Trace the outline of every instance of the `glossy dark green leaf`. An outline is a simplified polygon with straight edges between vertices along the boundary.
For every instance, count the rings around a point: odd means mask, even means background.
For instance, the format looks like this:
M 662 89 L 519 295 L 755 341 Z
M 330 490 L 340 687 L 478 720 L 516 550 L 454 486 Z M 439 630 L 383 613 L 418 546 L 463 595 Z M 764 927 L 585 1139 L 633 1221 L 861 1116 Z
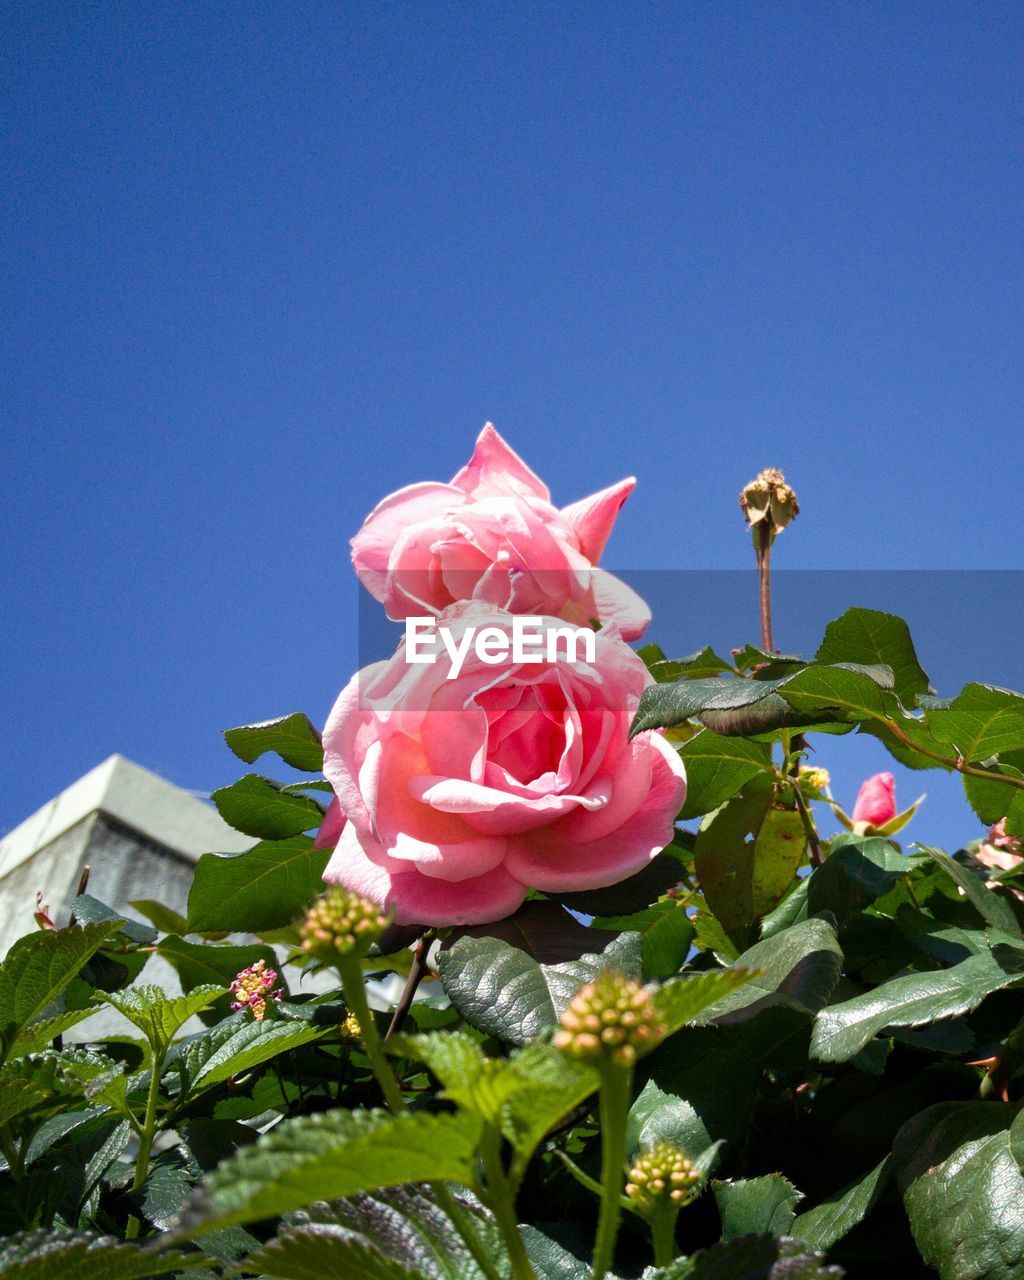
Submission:
M 987 924 L 1018 938 L 1022 936 L 1021 926 L 1009 904 L 998 893 L 988 889 L 984 881 L 966 866 L 952 858 L 942 850 L 932 846 L 918 845 L 919 849 L 936 863 L 959 887 Z
M 790 1235 L 803 1241 L 812 1249 L 826 1250 L 860 1223 L 877 1203 L 892 1177 L 892 1158 L 887 1156 L 862 1177 L 843 1188 L 813 1208 L 797 1216 L 791 1226 Z
M 289 765 L 304 772 L 319 772 L 323 766 L 323 750 L 319 733 L 303 713 L 294 714 L 227 730 L 224 734 L 227 745 L 243 761 L 250 764 L 265 752 L 274 752 Z
M 240 832 L 265 840 L 282 840 L 318 828 L 323 819 L 324 809 L 313 799 L 306 795 L 282 791 L 279 785 L 258 775 L 248 774 L 238 781 L 213 793 L 211 797 L 225 821 Z
M 722 1239 L 726 1241 L 753 1234 L 788 1235 L 795 1215 L 795 1209 L 802 1196 L 795 1186 L 780 1174 L 773 1173 L 754 1178 L 712 1182 L 711 1187 L 719 1212 L 722 1228 Z
M 771 769 L 770 749 L 766 744 L 721 735 L 705 729 L 680 747 L 680 754 L 687 772 L 687 794 L 681 817 L 685 819 L 707 813 L 719 807 L 752 778 Z
M 1024 1178 L 1011 1150 L 1010 1126 L 1021 1105 L 975 1102 L 948 1102 L 924 1110 L 902 1127 L 893 1146 L 893 1163 L 914 1237 L 925 1263 L 935 1268 L 942 1280 L 1017 1280 L 1024 1272 Z
M 322 875 L 331 851 L 314 849 L 311 837 L 296 836 L 286 840 L 261 842 L 246 852 L 235 855 L 206 854 L 199 859 L 189 896 L 188 927 L 190 932 L 260 932 L 289 925 L 323 888 Z
M 852 608 L 827 625 L 824 637 L 816 655 L 818 663 L 831 664 L 845 662 L 866 665 L 886 665 L 893 672 L 893 689 L 906 707 L 914 706 L 919 695 L 928 693 L 929 681 L 918 660 L 908 626 L 903 619 L 895 615 L 863 608 Z
M 639 979 L 642 973 L 641 941 L 638 934 L 623 934 L 609 943 L 601 953 L 585 955 L 564 964 L 543 965 L 518 948 L 491 937 L 464 937 L 438 954 L 438 972 L 450 1001 L 472 1027 L 512 1044 L 521 1044 L 555 1027 L 564 1008 L 580 986 L 610 966 Z
M 892 1027 L 921 1027 L 977 1009 L 986 995 L 1024 979 L 1024 949 L 1001 944 L 984 953 L 972 956 L 951 968 L 898 977 L 860 995 L 824 1009 L 818 1016 L 811 1042 L 811 1056 L 821 1062 L 843 1062 L 849 1060 L 877 1034 Z
M 811 914 L 826 910 L 832 912 L 842 926 L 887 892 L 916 865 L 915 859 L 905 856 L 889 840 L 876 836 L 857 836 L 851 833 L 841 833 L 832 840 L 829 856 L 806 880 L 806 907 Z

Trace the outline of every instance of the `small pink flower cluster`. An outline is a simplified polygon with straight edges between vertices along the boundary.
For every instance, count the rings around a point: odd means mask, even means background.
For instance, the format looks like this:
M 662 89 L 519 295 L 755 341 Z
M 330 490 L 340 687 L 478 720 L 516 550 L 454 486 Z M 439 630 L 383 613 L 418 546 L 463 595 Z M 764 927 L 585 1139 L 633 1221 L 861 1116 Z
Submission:
M 253 965 L 239 972 L 230 985 L 230 991 L 238 997 L 231 1005 L 232 1010 L 249 1008 L 257 1022 L 263 1022 L 266 1012 L 266 1002 L 268 998 L 277 1001 L 281 999 L 282 992 L 273 990 L 278 978 L 277 972 L 267 967 L 264 960 L 260 959 Z

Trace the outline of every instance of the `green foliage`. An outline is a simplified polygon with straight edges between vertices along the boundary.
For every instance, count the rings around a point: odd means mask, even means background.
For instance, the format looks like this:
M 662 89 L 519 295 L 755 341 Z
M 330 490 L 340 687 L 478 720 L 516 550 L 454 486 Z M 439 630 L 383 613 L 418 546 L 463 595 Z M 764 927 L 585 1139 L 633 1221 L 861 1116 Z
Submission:
M 260 932 L 276 929 L 291 923 L 322 887 L 322 874 L 330 852 L 315 849 L 311 838 L 299 834 L 287 839 L 262 841 L 244 854 L 231 855 L 205 854 L 197 865 L 188 903 L 188 930 L 192 932 Z
M 809 759 L 827 766 L 827 734 L 861 731 L 910 766 L 959 773 L 981 827 L 1005 816 L 1010 835 L 1024 828 L 1024 696 L 978 683 L 945 700 L 933 695 L 905 623 L 892 615 L 854 608 L 830 623 L 812 660 L 746 645 L 725 661 L 708 648 L 676 662 L 652 645 L 642 651 L 656 683 L 644 694 L 633 730 L 669 725 L 689 779 L 681 826 L 668 848 L 628 882 L 573 894 L 535 895 L 507 920 L 432 934 L 423 948 L 428 998 L 397 1015 L 404 1027 L 380 1044 L 395 1011 L 395 989 L 372 978 L 409 972 L 415 927 L 393 935 L 394 954 L 365 960 L 370 1006 L 323 971 L 313 994 L 296 968 L 296 922 L 320 888 L 328 853 L 312 848 L 326 794 L 319 734 L 301 714 L 228 731 L 227 744 L 248 764 L 269 751 L 307 776 L 282 785 L 251 774 L 216 794 L 219 811 L 257 842 L 243 855 L 204 854 L 196 868 L 186 916 L 146 898 L 134 904 L 149 923 L 130 920 L 85 894 L 75 902 L 76 926 L 38 932 L 14 945 L 0 968 L 0 1277 L 138 1280 L 163 1274 L 294 1280 L 592 1280 L 598 1201 L 621 1207 L 627 1167 L 659 1141 L 681 1148 L 699 1170 L 693 1194 L 652 1245 L 645 1220 L 626 1214 L 608 1280 L 825 1280 L 825 1276 L 936 1275 L 942 1280 L 1013 1280 L 1024 1273 L 1024 873 L 980 870 L 973 851 L 897 845 L 879 832 L 820 837 L 815 822 L 831 802 L 800 768 Z M 640 1043 L 635 1065 L 580 1062 L 556 1048 L 558 1022 L 578 988 L 611 967 L 644 985 L 664 1038 Z M 231 980 L 260 960 L 279 972 L 280 1003 L 231 1012 Z M 123 1013 L 129 1032 L 86 1047 L 69 1043 L 105 1005 Z M 173 967 L 183 994 L 156 988 L 141 971 L 154 954 Z

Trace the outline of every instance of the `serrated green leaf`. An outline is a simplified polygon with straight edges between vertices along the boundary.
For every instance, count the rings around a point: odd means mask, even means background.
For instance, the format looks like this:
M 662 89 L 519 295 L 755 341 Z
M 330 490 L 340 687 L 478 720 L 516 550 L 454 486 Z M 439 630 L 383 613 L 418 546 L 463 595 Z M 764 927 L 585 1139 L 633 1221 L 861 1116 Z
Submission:
M 288 840 L 264 841 L 238 855 L 206 854 L 199 859 L 189 895 L 188 910 L 188 928 L 190 932 L 261 932 L 289 925 L 323 887 L 322 875 L 331 851 L 314 849 L 311 837 L 295 836 Z
M 851 833 L 842 833 L 832 839 L 829 856 L 806 880 L 805 893 L 808 913 L 828 911 L 835 915 L 841 927 L 886 893 L 905 875 L 917 865 L 918 860 L 905 856 L 889 841 L 878 836 L 857 836 Z
M 756 969 L 738 965 L 730 968 L 697 973 L 667 982 L 654 991 L 652 1001 L 668 1036 L 688 1023 L 701 1021 L 715 1015 L 716 1010 L 725 1010 L 732 1007 L 731 1001 L 743 998 L 735 993 L 760 981 Z
M 986 953 L 972 956 L 951 968 L 895 978 L 861 995 L 824 1009 L 818 1016 L 812 1037 L 810 1052 L 813 1059 L 823 1062 L 843 1062 L 849 1060 L 878 1033 L 892 1027 L 920 1027 L 972 1011 L 987 995 L 1024 979 L 1024 949 L 1001 944 Z
M 918 660 L 907 623 L 899 616 L 863 608 L 852 608 L 827 625 L 824 638 L 816 654 L 816 662 L 827 664 L 847 662 L 865 665 L 885 665 L 893 671 L 893 689 L 906 707 L 914 706 L 918 696 L 928 692 L 929 680 Z
M 168 907 L 163 903 L 150 899 L 140 899 L 132 901 L 128 904 L 151 921 L 154 927 L 160 931 L 171 934 L 179 934 L 187 931 L 187 922 L 184 916 Z
M 189 1235 L 236 1223 L 242 1224 L 272 1217 L 323 1199 L 331 1199 L 405 1183 L 440 1180 L 471 1181 L 482 1121 L 466 1113 L 451 1115 L 406 1114 L 394 1116 L 381 1112 L 331 1111 L 284 1122 L 264 1136 L 258 1145 L 243 1149 L 222 1163 L 208 1179 L 183 1221 L 182 1231 Z
M 805 854 L 806 837 L 799 813 L 774 805 L 771 787 L 757 781 L 703 819 L 696 841 L 694 863 L 706 902 L 727 933 L 742 946 L 752 923 L 772 910 L 785 895 Z
M 228 746 L 244 762 L 251 763 L 264 753 L 274 751 L 286 763 L 297 769 L 307 772 L 319 772 L 323 766 L 323 750 L 319 733 L 303 713 L 294 713 L 290 715 L 227 730 L 223 735 Z
M 641 941 L 638 934 L 622 934 L 601 953 L 586 955 L 564 964 L 542 965 L 519 949 L 493 938 L 461 938 L 451 947 L 440 951 L 437 962 L 439 975 L 450 1001 L 472 1027 L 512 1044 L 521 1044 L 555 1027 L 564 1008 L 580 986 L 596 977 L 604 968 L 617 968 L 638 979 L 642 971 Z
M 704 729 L 679 748 L 687 772 L 687 796 L 680 818 L 686 819 L 704 814 L 718 808 L 752 778 L 772 768 L 770 750 L 767 745 L 741 738 L 732 738 Z
M 423 1272 L 414 1272 L 390 1258 L 379 1249 L 337 1224 L 317 1223 L 294 1228 L 270 1242 L 247 1259 L 248 1266 L 266 1276 L 281 1280 L 321 1280 L 329 1276 L 345 1277 L 349 1280 L 422 1280 Z
M 279 1019 L 271 1021 L 239 1020 L 232 1018 L 182 1043 L 177 1058 L 185 1077 L 184 1093 L 191 1096 L 222 1082 L 242 1075 L 286 1052 L 314 1042 L 324 1036 L 331 1028 L 317 1026 L 307 1022 Z
M 1010 1124 L 1021 1107 L 979 1102 L 947 1102 L 925 1109 L 900 1129 L 893 1148 L 893 1163 L 914 1237 L 925 1262 L 936 1269 L 942 1280 L 1014 1280 L 1024 1272 L 1024 1178 L 1010 1148 Z
M 15 942 L 0 965 L 0 1035 L 4 1057 L 20 1030 L 39 1016 L 64 989 L 105 942 L 118 931 L 119 924 L 108 921 L 54 931 L 44 931 L 24 937 Z
M 792 1224 L 790 1234 L 816 1250 L 827 1250 L 863 1220 L 878 1201 L 892 1177 L 892 1159 L 887 1156 L 863 1177 L 849 1184 L 815 1207 L 797 1216 Z
M 748 1020 L 769 1007 L 784 1006 L 813 1016 L 827 1003 L 840 979 L 843 958 L 833 923 L 827 919 L 811 918 L 762 940 L 742 953 L 728 973 L 739 971 L 751 975 L 733 994 L 727 994 L 694 1020 L 699 1023 L 734 1023 Z
M 36 1020 L 19 1032 L 11 1047 L 9 1057 L 13 1059 L 29 1054 L 42 1052 L 47 1049 L 54 1039 L 93 1014 L 102 1007 L 99 1002 Z
M 15 1236 L 0 1244 L 0 1275 L 11 1280 L 91 1280 L 143 1280 L 177 1271 L 197 1261 L 196 1256 L 176 1252 L 157 1254 L 136 1245 L 86 1232 L 41 1230 Z
M 259 775 L 249 774 L 229 786 L 215 791 L 211 797 L 222 817 L 230 825 L 243 833 L 264 840 L 284 840 L 319 827 L 324 817 L 324 809 L 311 797 L 281 790 L 280 785 Z
M 795 1216 L 795 1208 L 802 1196 L 795 1186 L 780 1174 L 772 1173 L 755 1178 L 732 1181 L 713 1181 L 711 1186 L 719 1212 L 722 1226 L 722 1240 L 727 1241 L 753 1234 L 788 1235 Z
M 843 1273 L 839 1267 L 826 1266 L 820 1254 L 805 1252 L 800 1242 L 784 1238 L 776 1239 L 769 1235 L 750 1235 L 726 1241 L 677 1260 L 666 1267 L 645 1271 L 641 1280 L 841 1280 Z
M 155 1056 L 162 1054 L 177 1032 L 189 1019 L 225 992 L 221 986 L 203 985 L 182 996 L 168 997 L 161 988 L 154 985 L 140 985 L 115 993 L 107 993 L 106 1000 L 144 1034 Z
M 987 888 L 984 882 L 968 868 L 955 860 L 942 850 L 932 846 L 916 845 L 920 849 L 950 876 L 988 924 L 1019 939 L 1022 935 L 1021 927 L 1011 907 L 998 893 Z

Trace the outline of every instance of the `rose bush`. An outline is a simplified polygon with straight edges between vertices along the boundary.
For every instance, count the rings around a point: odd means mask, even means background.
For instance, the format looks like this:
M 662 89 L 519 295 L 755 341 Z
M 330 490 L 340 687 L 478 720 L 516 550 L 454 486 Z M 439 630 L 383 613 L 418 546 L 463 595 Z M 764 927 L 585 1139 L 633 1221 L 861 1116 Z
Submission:
M 657 731 L 628 739 L 628 729 L 651 677 L 642 661 L 613 629 L 597 635 L 595 662 L 486 663 L 474 650 L 455 680 L 444 648 L 432 664 L 409 665 L 404 641 L 392 658 L 356 674 L 341 695 L 324 729 L 324 770 L 347 820 L 324 877 L 384 904 L 399 923 L 442 925 L 488 922 L 512 914 L 530 890 L 571 891 L 610 885 L 638 871 L 671 841 L 674 821 L 685 798 L 685 771 L 678 754 Z M 440 619 L 457 642 L 468 627 L 511 624 L 507 611 L 472 605 L 451 607 Z M 546 619 L 544 631 L 557 631 L 557 620 Z
M 551 503 L 549 489 L 514 452 L 490 423 L 478 437 L 473 457 L 448 483 L 422 482 L 403 488 L 381 501 L 352 540 L 352 562 L 360 579 L 393 620 L 439 612 L 457 601 L 479 599 L 516 613 L 550 615 L 587 626 L 592 620 L 616 624 L 625 640 L 640 637 L 651 619 L 648 607 L 626 583 L 597 567 L 618 512 L 636 484 L 632 477 L 560 510 Z
M 276 754 L 289 782 L 250 774 L 212 796 L 222 816 L 256 842 L 245 854 L 200 857 L 184 913 L 148 899 L 110 907 L 81 891 L 66 912 L 43 885 L 35 923 L 0 963 L 0 1269 L 1 1280 L 196 1278 L 322 1280 L 831 1280 L 1021 1280 L 1024 1265 L 1024 696 L 984 683 L 936 697 L 901 618 L 855 607 L 830 622 L 814 656 L 779 655 L 771 640 L 770 551 L 800 507 L 781 473 L 769 468 L 744 490 L 743 509 L 758 555 L 760 644 L 672 659 L 652 644 L 634 654 L 615 625 L 584 633 L 595 652 L 515 661 L 475 646 L 457 673 L 446 645 L 420 665 L 403 649 L 352 678 L 321 733 L 300 713 L 227 731 L 227 744 L 247 764 Z M 416 486 L 386 501 L 357 538 L 357 567 L 397 617 L 425 596 L 457 641 L 484 620 L 501 638 L 541 603 L 548 635 L 587 600 L 592 567 L 629 482 L 558 514 L 538 481 L 491 430 L 451 486 Z M 817 752 L 857 729 L 902 764 L 958 780 L 986 837 L 958 851 L 894 843 L 921 801 L 897 814 L 893 774 L 869 777 L 850 817 L 835 802 Z M 103 1005 L 121 1015 L 120 1034 L 82 1032 Z M 566 588 L 569 561 L 586 589 Z

